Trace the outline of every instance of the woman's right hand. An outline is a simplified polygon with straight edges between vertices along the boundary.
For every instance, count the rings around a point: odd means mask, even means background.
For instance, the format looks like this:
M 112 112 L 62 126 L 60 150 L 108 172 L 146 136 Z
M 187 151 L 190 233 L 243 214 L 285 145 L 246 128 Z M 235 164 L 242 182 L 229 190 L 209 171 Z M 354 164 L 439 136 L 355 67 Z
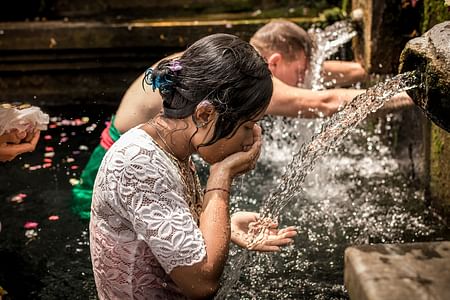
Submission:
M 232 154 L 227 157 L 221 161 L 211 166 L 211 174 L 216 171 L 224 172 L 232 178 L 245 173 L 255 168 L 258 159 L 261 151 L 262 141 L 262 131 L 259 125 L 255 124 L 253 128 L 253 144 L 247 149 L 243 151 Z
M 0 136 L 0 144 L 8 143 L 11 144 L 20 144 L 24 138 L 25 139 L 27 137 L 27 133 L 25 130 L 21 131 L 17 130 L 18 129 L 13 129 L 13 130 Z

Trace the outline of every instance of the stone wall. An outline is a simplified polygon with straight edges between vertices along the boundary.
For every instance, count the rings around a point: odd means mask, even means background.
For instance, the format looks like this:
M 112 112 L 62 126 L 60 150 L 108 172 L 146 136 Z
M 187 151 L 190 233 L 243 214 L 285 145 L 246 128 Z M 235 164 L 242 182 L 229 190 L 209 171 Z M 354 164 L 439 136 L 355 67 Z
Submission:
M 363 57 L 366 69 L 368 73 L 387 74 L 396 74 L 398 69 L 399 64 L 398 59 L 403 48 L 408 40 L 420 34 L 419 30 L 420 24 L 420 0 L 414 6 L 407 1 L 397 0 L 352 0 L 352 9 L 362 9 L 363 13 L 363 21 L 358 38 L 354 39 L 353 45 L 356 57 Z
M 131 82 L 148 67 L 166 55 L 181 51 L 198 39 L 209 34 L 220 32 L 234 34 L 248 41 L 253 32 L 268 20 L 261 20 L 257 22 L 228 21 L 206 22 L 185 21 L 181 22 L 127 22 L 111 24 L 102 22 L 18 22 L 0 23 L 0 87 L 1 91 L 0 102 L 23 101 L 44 105 L 75 103 L 119 103 L 122 95 Z
M 442 129 L 433 124 L 431 132 L 430 170 L 430 183 L 429 196 L 432 204 L 446 216 L 448 216 L 448 220 L 450 221 L 450 134 Z
M 361 8 L 364 14 L 360 37 L 354 40 L 355 55 L 363 57 L 368 73 L 385 73 L 396 74 L 398 71 L 400 54 L 409 40 L 424 33 L 435 25 L 446 20 L 450 20 L 449 8 L 444 4 L 444 0 L 428 0 L 420 1 L 398 0 L 352 0 L 353 9 Z M 450 157 L 448 149 L 450 145 L 449 133 L 430 124 L 430 121 L 424 118 L 416 118 L 408 122 L 422 123 L 423 133 L 419 134 L 417 130 L 407 129 L 406 135 L 421 137 L 423 148 L 420 152 L 423 160 L 425 176 L 425 183 L 427 190 L 428 199 L 433 206 L 444 212 L 450 221 Z M 413 123 L 409 123 L 404 128 L 416 128 Z
M 427 192 L 429 199 L 433 205 L 446 217 L 448 224 L 450 224 L 450 134 L 432 123 L 430 137 L 429 163 L 430 177 L 429 188 Z M 448 7 L 444 5 L 444 0 L 424 0 L 424 8 L 422 20 L 422 31 L 425 32 L 437 24 L 450 19 L 450 12 Z
M 206 0 L 186 1 L 176 0 L 158 1 L 136 0 L 16 0 L 7 2 L 0 10 L 0 87 L 2 91 L 0 102 L 23 101 L 41 105 L 48 105 L 72 103 L 106 103 L 117 105 L 129 84 L 150 65 L 166 55 L 183 50 L 196 40 L 209 34 L 222 32 L 236 35 L 246 40 L 260 27 L 274 18 L 283 17 L 306 27 L 319 21 L 324 22 L 326 18 L 323 13 L 319 18 L 319 10 L 340 4 L 340 0 L 329 1 L 293 0 L 274 1 L 270 0 Z M 306 14 L 316 16 L 305 18 Z
M 73 20 L 99 19 L 120 20 L 130 20 L 138 18 L 145 18 L 162 19 L 178 17 L 199 17 L 203 14 L 217 14 L 247 12 L 252 13 L 259 11 L 273 10 L 283 14 L 287 17 L 317 15 L 317 12 L 329 7 L 340 6 L 341 0 L 322 0 L 318 1 L 308 0 L 283 0 L 279 1 L 271 0 L 196 0 L 192 1 L 176 0 L 156 1 L 144 0 L 28 0 L 7 1 L 0 11 L 0 21 L 22 21 L 26 18 L 30 20 L 40 19 L 55 20 L 66 18 Z

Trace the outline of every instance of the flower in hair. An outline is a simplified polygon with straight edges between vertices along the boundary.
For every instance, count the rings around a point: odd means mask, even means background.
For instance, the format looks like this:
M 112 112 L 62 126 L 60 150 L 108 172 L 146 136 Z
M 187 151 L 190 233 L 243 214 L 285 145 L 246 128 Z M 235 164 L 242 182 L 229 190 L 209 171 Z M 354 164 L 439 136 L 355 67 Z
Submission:
M 172 60 L 169 65 L 168 67 L 172 72 L 176 72 L 181 70 L 182 68 L 181 64 L 180 64 L 179 60 Z

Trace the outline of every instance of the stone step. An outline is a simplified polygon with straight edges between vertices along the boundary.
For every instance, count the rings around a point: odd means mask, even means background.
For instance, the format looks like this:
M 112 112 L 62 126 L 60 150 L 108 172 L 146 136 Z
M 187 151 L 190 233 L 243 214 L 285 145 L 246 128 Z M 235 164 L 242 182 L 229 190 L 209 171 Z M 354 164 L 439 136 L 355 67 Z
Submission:
M 434 242 L 399 244 L 383 244 L 352 246 L 345 250 L 345 262 L 344 281 L 351 300 L 450 300 L 450 241 L 441 242 Z

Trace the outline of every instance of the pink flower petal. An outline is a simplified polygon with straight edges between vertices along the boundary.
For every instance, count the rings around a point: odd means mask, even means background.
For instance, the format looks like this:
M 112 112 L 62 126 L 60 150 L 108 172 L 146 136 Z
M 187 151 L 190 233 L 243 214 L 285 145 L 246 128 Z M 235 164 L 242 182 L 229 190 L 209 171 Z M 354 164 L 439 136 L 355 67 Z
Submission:
M 10 198 L 10 201 L 13 202 L 18 203 L 22 203 L 24 198 L 28 195 L 21 193 L 16 195 L 15 195 Z
M 52 215 L 47 218 L 51 221 L 55 221 L 59 220 L 59 216 L 55 215 Z
M 29 221 L 25 223 L 24 226 L 25 229 L 34 229 L 38 227 L 38 223 L 36 222 Z

